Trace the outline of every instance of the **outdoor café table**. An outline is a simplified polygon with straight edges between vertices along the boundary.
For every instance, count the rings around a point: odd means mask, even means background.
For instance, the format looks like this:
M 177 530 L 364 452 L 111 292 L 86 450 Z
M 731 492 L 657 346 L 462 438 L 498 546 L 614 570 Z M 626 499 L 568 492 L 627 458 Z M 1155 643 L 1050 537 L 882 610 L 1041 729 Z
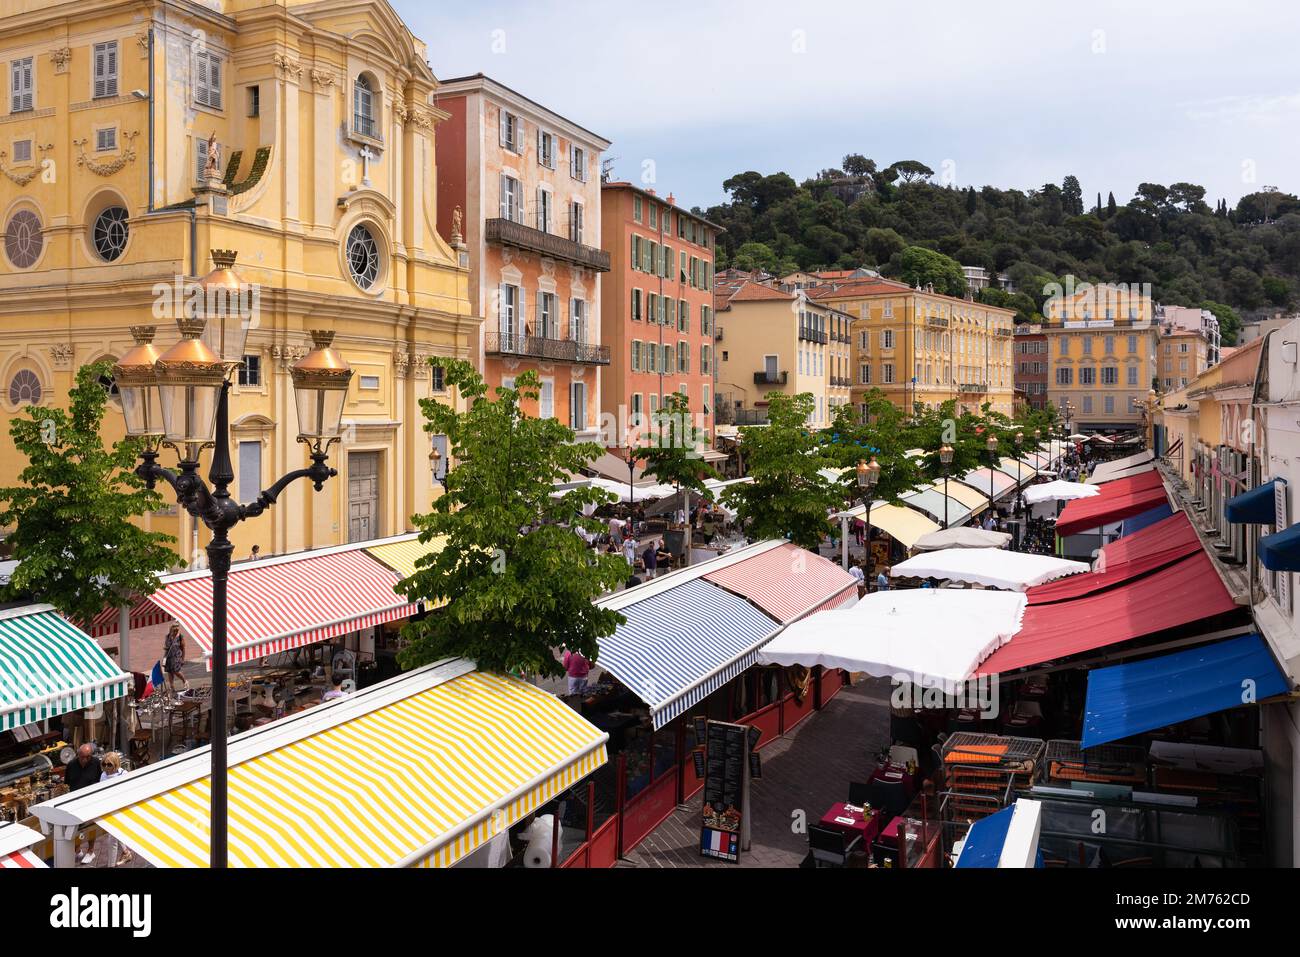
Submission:
M 877 767 L 872 774 L 872 779 L 892 783 L 902 781 L 905 786 L 908 799 L 917 791 L 919 781 L 919 770 L 915 773 L 908 773 L 906 767 L 892 764 L 884 764 Z
M 863 849 L 869 847 L 880 829 L 880 811 L 867 808 L 865 817 L 863 809 L 839 801 L 831 807 L 821 819 L 819 823 L 823 827 L 841 830 L 848 837 L 861 836 Z

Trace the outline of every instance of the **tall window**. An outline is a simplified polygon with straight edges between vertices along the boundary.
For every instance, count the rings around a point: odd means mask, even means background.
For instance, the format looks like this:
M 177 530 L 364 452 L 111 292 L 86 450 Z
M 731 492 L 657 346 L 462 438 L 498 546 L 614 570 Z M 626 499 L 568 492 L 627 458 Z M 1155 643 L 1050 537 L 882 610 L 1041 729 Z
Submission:
M 34 110 L 34 81 L 33 58 L 29 57 L 11 62 L 11 113 Z
M 194 60 L 195 66 L 194 99 L 196 104 L 218 109 L 222 109 L 222 78 L 223 64 L 221 58 L 209 50 L 196 51 Z M 366 135 L 374 134 L 366 131 Z
M 894 330 L 890 329 L 886 329 L 882 331 L 882 340 L 881 345 L 882 349 L 890 349 L 894 348 Z
M 376 136 L 375 129 L 374 105 L 375 92 L 368 77 L 364 75 L 359 75 L 354 82 L 353 93 L 353 130 L 358 134 L 372 138 Z
M 585 300 L 575 298 L 571 301 L 570 324 L 570 338 L 579 343 L 586 343 L 588 338 L 586 303 Z
M 238 494 L 241 501 L 250 502 L 256 499 L 261 490 L 261 459 L 262 445 L 260 440 L 238 442 L 239 480 Z
M 1129 367 L 1127 370 L 1127 386 L 1138 386 L 1138 371 L 1137 367 Z
M 93 98 L 118 96 L 118 41 L 108 42 L 95 44 L 93 50 Z
M 513 222 L 523 222 L 523 208 L 521 186 L 518 180 L 502 173 L 500 189 L 500 209 L 501 217 Z
M 580 244 L 584 242 L 584 207 L 582 203 L 573 200 L 569 206 L 569 237 L 571 241 Z
M 571 177 L 582 182 L 587 182 L 587 164 L 586 153 L 584 149 L 576 146 L 571 146 L 570 153 L 570 169 Z
M 1069 368 L 1057 368 L 1056 383 L 1059 386 L 1069 386 L 1073 384 L 1073 370 Z
M 882 380 L 884 384 L 892 384 L 894 381 L 894 367 L 893 363 L 884 363 L 882 369 Z
M 543 338 L 556 338 L 558 330 L 558 317 L 555 311 L 556 296 L 552 293 L 544 292 L 538 294 L 538 322 L 537 335 Z
M 552 197 L 550 191 L 538 186 L 537 194 L 536 215 L 536 228 L 540 231 L 550 233 L 552 224 Z
M 634 288 L 631 292 L 631 319 L 634 321 L 642 321 L 642 290 Z
M 520 118 L 502 108 L 500 112 L 500 124 L 499 137 L 500 145 L 515 153 L 520 153 L 523 149 Z
M 631 341 L 631 371 L 636 372 L 641 371 L 642 361 L 642 341 L 635 339 Z
M 587 427 L 587 401 L 586 397 L 587 389 L 586 382 L 575 382 L 570 385 L 570 428 L 576 431 L 584 431 Z
M 555 138 L 553 134 L 539 129 L 537 133 L 537 141 L 538 163 L 544 167 L 554 170 L 555 164 Z
M 507 350 L 513 349 L 518 327 L 519 288 L 510 284 L 504 284 L 500 287 L 498 308 L 499 330 L 502 348 Z
M 1116 385 L 1118 382 L 1118 369 L 1115 367 L 1107 366 L 1102 368 L 1102 378 L 1101 380 L 1103 385 Z

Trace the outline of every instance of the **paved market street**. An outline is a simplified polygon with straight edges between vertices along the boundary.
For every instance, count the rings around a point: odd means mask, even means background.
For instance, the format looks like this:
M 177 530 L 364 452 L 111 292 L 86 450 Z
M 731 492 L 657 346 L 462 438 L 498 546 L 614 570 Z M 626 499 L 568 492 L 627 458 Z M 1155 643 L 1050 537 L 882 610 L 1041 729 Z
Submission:
M 815 822 L 834 801 L 847 799 L 849 782 L 864 779 L 874 765 L 873 753 L 889 741 L 888 682 L 869 678 L 855 687 L 845 688 L 824 709 L 805 720 L 791 733 L 762 749 L 762 778 L 752 783 L 751 809 L 753 826 L 751 851 L 741 853 L 740 867 L 797 867 L 808 853 L 807 835 L 792 830 L 793 813 L 803 810 L 807 820 Z M 618 866 L 658 868 L 710 867 L 731 868 L 734 864 L 704 857 L 699 853 L 701 797 L 698 793 L 634 849 Z

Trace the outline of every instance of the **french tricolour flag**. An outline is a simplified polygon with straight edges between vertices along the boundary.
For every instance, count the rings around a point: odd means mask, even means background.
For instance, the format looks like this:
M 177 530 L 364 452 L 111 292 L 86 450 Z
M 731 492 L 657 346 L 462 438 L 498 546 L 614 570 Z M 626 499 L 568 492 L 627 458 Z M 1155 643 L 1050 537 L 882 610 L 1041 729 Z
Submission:
M 158 688 L 162 686 L 164 677 L 160 659 L 155 664 L 150 674 L 146 679 L 145 686 L 141 695 L 141 699 L 147 698 Z

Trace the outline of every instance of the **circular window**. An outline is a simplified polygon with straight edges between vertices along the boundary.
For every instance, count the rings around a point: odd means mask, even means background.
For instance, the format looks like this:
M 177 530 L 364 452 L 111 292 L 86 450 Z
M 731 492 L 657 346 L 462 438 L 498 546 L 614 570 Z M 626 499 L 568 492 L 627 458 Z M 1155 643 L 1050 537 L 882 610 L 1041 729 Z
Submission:
M 378 279 L 380 259 L 378 247 L 370 230 L 365 225 L 357 224 L 349 233 L 346 244 L 346 252 L 349 271 L 354 281 L 363 289 L 370 289 Z
M 114 261 L 122 255 L 129 235 L 127 210 L 119 206 L 113 206 L 106 209 L 96 217 L 92 230 L 92 240 L 97 253 L 106 261 Z
M 35 373 L 27 369 L 23 369 L 16 373 L 9 386 L 9 400 L 11 405 L 17 406 L 37 405 L 42 399 L 42 389 L 38 378 Z
M 33 267 L 41 255 L 43 244 L 42 226 L 39 217 L 31 210 L 23 209 L 14 213 L 5 229 L 5 250 L 10 261 L 18 268 L 24 269 Z

